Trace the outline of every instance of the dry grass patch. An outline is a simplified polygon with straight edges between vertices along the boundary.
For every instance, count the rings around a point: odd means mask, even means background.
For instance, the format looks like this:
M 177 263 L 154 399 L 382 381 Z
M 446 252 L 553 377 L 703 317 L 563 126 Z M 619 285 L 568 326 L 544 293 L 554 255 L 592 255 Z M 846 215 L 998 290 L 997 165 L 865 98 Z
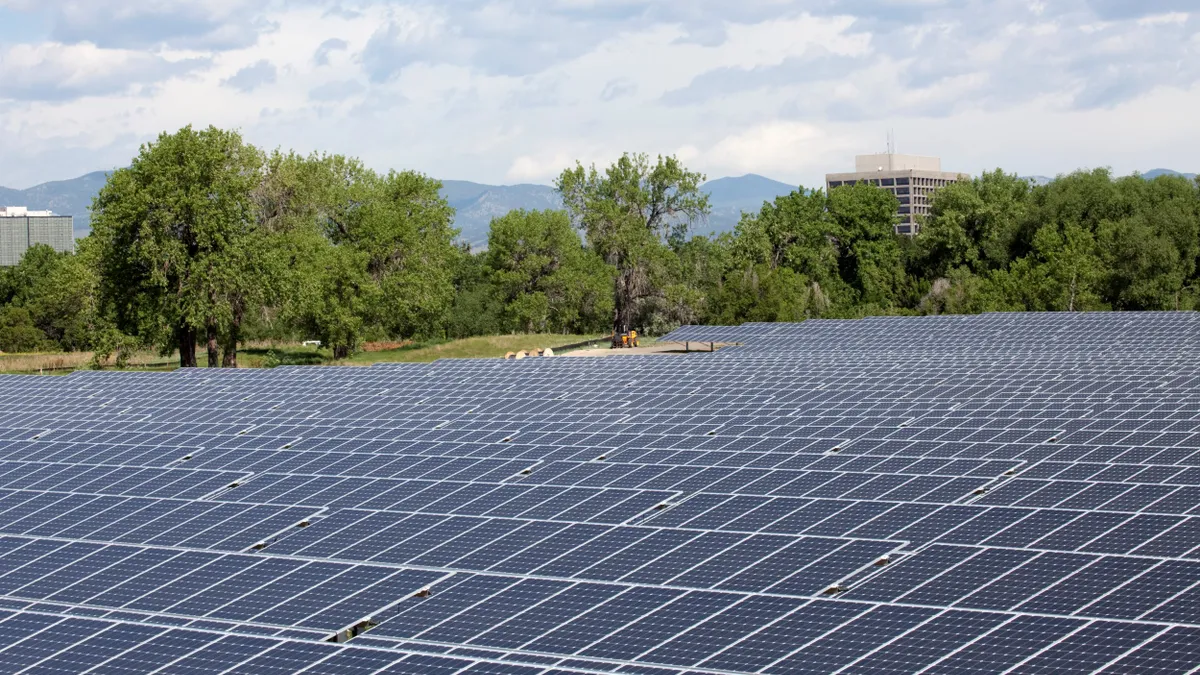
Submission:
M 0 372 L 7 373 L 28 374 L 65 373 L 90 367 L 93 356 L 93 352 L 66 352 L 58 353 L 0 354 Z M 166 358 L 152 352 L 132 354 L 125 368 L 136 369 L 147 369 L 170 368 L 178 364 L 177 358 Z M 114 361 L 110 359 L 105 365 L 112 366 Z
M 435 344 L 413 344 L 393 350 L 370 352 L 361 352 L 350 357 L 345 364 L 368 364 L 378 362 L 429 362 L 444 358 L 501 358 L 508 352 L 527 351 L 548 348 L 557 349 L 563 345 L 573 344 L 599 337 L 592 335 L 525 334 L 475 337 Z

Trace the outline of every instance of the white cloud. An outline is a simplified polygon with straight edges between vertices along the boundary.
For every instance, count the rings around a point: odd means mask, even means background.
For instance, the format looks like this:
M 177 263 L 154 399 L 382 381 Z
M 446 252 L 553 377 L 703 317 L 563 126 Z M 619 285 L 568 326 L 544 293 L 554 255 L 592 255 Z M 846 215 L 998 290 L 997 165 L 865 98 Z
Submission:
M 66 44 L 47 42 L 38 44 L 15 44 L 0 51 L 0 99 L 51 101 L 101 95 L 117 95 L 156 83 L 173 75 L 184 73 L 203 65 L 202 61 L 194 59 L 172 61 L 157 55 L 132 50 L 102 49 L 91 43 Z
M 826 166 L 830 157 L 840 152 L 850 154 L 856 149 L 849 139 L 832 137 L 820 127 L 802 122 L 773 121 L 722 138 L 701 156 L 706 164 L 734 173 L 760 172 L 793 174 L 798 169 L 814 170 Z
M 571 165 L 572 159 L 563 153 L 548 159 L 540 159 L 525 155 L 517 157 L 513 162 L 506 174 L 506 179 L 517 182 L 528 182 L 545 180 Z
M 243 68 L 222 83 L 244 92 L 252 91 L 258 87 L 275 83 L 278 71 L 275 65 L 264 59 Z
M 1189 14 L 1184 12 L 1173 12 L 1146 16 L 1138 19 L 1137 24 L 1144 26 L 1150 26 L 1164 24 L 1173 24 L 1182 25 L 1186 24 L 1189 18 Z
M 1071 0 L 1055 3 L 1006 0 L 967 7 L 945 2 L 821 3 L 772 0 L 669 2 L 665 0 L 532 0 L 528 3 L 361 0 L 158 0 L 132 4 L 109 0 L 0 0 L 48 25 L 46 42 L 34 36 L 0 46 L 0 143 L 8 160 L 0 168 L 0 184 L 18 187 L 126 163 L 142 140 L 189 123 L 237 128 L 258 145 L 356 154 L 376 168 L 413 168 L 446 179 L 547 182 L 577 159 L 603 165 L 625 150 L 676 154 L 711 177 L 756 171 L 792 183 L 817 184 L 824 171 L 845 168 L 855 152 L 877 150 L 887 129 L 896 128 L 903 151 L 943 155 L 945 166 L 970 170 L 998 165 L 1023 173 L 1050 174 L 1084 164 L 1111 164 L 1119 172 L 1162 165 L 1194 171 L 1194 123 L 1165 104 L 1189 112 L 1200 105 L 1200 48 L 1195 17 L 1182 13 L 1140 11 L 1132 5 Z M 1099 143 L 1114 128 L 1123 129 L 1120 142 Z
M 700 149 L 693 145 L 687 144 L 677 148 L 673 154 L 682 162 L 686 163 L 690 163 L 700 157 L 701 153 Z
M 140 2 L 128 2 L 124 0 L 40 0 L 26 3 L 53 17 L 52 35 L 55 39 L 66 42 L 89 41 L 105 47 L 120 48 L 148 48 L 165 45 L 198 48 L 228 48 L 252 44 L 260 31 L 270 27 L 254 20 L 257 3 L 252 0 L 148 0 Z
M 551 183 L 566 169 L 576 166 L 577 162 L 587 167 L 595 166 L 601 170 L 609 164 L 619 158 L 621 151 L 596 148 L 575 148 L 570 151 L 561 150 L 542 153 L 535 156 L 523 155 L 514 159 L 504 177 L 507 181 L 527 183 L 532 182 L 547 184 Z

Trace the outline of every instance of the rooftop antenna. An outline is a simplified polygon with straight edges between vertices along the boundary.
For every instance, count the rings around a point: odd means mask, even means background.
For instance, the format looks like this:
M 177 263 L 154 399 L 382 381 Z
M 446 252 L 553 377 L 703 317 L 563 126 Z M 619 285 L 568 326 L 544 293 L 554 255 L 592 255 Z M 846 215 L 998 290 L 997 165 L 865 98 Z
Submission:
M 887 136 L 887 154 L 891 155 L 895 153 L 895 141 L 894 130 L 889 130 Z

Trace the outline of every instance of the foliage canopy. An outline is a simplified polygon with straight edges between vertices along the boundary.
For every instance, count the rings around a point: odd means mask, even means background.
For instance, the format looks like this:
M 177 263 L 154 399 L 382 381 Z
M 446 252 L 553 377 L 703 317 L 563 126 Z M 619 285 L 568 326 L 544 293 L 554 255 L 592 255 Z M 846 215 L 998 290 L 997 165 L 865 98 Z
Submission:
M 998 170 L 938 190 L 916 237 L 894 234 L 897 200 L 886 191 L 863 184 L 836 188 L 830 194 L 801 187 L 743 215 L 734 231 L 706 237 L 689 234 L 710 212 L 702 176 L 672 157 L 625 154 L 605 169 L 575 165 L 556 179 L 565 210 L 515 211 L 495 217 L 483 252 L 461 245 L 439 182 L 413 171 L 378 173 L 347 156 L 260 151 L 229 130 L 185 128 L 142 146 L 128 168 L 114 171 L 94 201 L 92 233 L 69 255 L 35 245 L 16 267 L 0 269 L 0 351 L 95 350 L 98 360 L 144 345 L 179 354 L 181 366 L 197 365 L 197 345 L 207 350 L 208 365 L 235 366 L 240 342 L 261 339 L 318 339 L 344 359 L 366 340 L 438 339 L 521 332 L 584 334 L 632 328 L 658 334 L 682 323 L 735 323 L 895 313 L 1194 309 L 1200 301 L 1200 186 L 1182 177 L 1114 177 L 1105 169 L 1076 172 L 1039 186 Z

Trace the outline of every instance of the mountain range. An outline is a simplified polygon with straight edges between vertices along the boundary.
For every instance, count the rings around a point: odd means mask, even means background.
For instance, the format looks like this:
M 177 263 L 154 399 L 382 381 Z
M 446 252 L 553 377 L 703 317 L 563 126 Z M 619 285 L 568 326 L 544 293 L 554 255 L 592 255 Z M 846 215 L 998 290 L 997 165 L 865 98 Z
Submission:
M 1143 179 L 1150 180 L 1164 175 L 1175 176 L 1181 176 L 1191 180 L 1196 180 L 1197 173 L 1184 173 L 1169 169 L 1161 168 L 1155 168 L 1140 174 Z M 1021 176 L 1035 186 L 1039 186 L 1047 184 L 1053 180 L 1053 178 L 1041 175 Z
M 25 206 L 37 210 L 50 210 L 57 214 L 70 215 L 74 216 L 74 233 L 77 238 L 87 235 L 90 230 L 90 209 L 93 198 L 105 184 L 108 171 L 97 171 L 72 179 L 44 183 L 22 190 L 0 187 L 0 206 Z
M 444 180 L 441 194 L 456 211 L 455 226 L 461 229 L 461 238 L 477 248 L 486 245 L 488 228 L 492 219 L 515 209 L 558 209 L 563 205 L 554 187 L 536 184 L 492 185 L 454 180 Z M 756 212 L 763 203 L 796 190 L 795 186 L 755 174 L 718 178 L 700 186 L 710 197 L 711 212 L 706 221 L 693 228 L 696 233 L 705 234 L 732 230 L 744 212 Z M 23 190 L 0 187 L 0 205 L 27 206 L 32 209 L 48 209 L 57 213 L 75 216 L 74 227 L 76 237 L 86 236 L 90 229 L 90 207 L 92 199 L 105 182 L 107 172 L 99 171 L 68 180 L 48 182 Z M 1194 179 L 1196 174 L 1158 168 L 1140 174 L 1148 180 L 1161 175 L 1180 175 Z M 1043 184 L 1052 179 L 1042 176 L 1027 176 L 1032 183 Z
M 488 229 L 492 219 L 516 209 L 536 210 L 562 208 L 562 201 L 552 186 L 534 184 L 492 185 L 456 180 L 444 180 L 441 194 L 456 211 L 455 226 L 461 230 L 461 238 L 477 248 L 486 245 Z M 74 216 L 75 235 L 82 238 L 90 231 L 90 207 L 92 199 L 105 182 L 107 171 L 87 174 L 74 179 L 44 183 L 24 190 L 0 187 L 0 205 L 26 206 L 32 209 L 48 209 L 60 214 Z M 704 183 L 702 188 L 710 194 L 711 212 L 706 222 L 695 228 L 696 232 L 705 234 L 733 229 L 743 211 L 757 210 L 764 202 L 797 189 L 789 184 L 752 174 L 743 176 L 720 178 Z

